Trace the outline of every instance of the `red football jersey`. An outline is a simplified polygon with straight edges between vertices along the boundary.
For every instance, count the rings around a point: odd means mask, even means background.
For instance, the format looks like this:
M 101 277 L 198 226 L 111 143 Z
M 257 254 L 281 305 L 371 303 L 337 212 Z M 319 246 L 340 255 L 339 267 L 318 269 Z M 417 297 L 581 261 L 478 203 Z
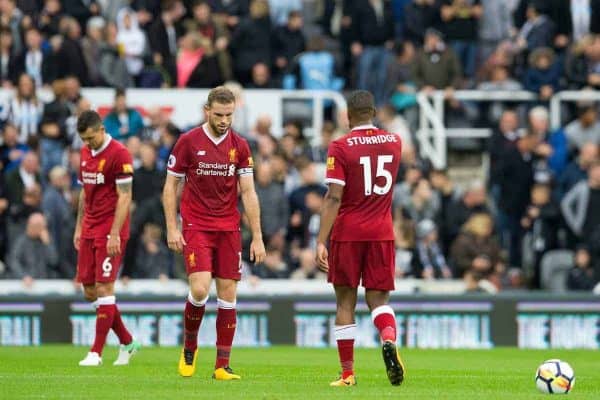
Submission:
M 105 238 L 109 233 L 113 222 L 118 198 L 116 184 L 121 183 L 131 182 L 133 178 L 132 158 L 127 148 L 116 140 L 113 140 L 107 133 L 105 142 L 99 150 L 92 150 L 86 146 L 82 147 L 81 154 L 79 180 L 82 184 L 85 195 L 85 210 L 82 228 L 82 238 Z M 129 214 L 119 234 L 123 238 L 129 238 Z
M 169 158 L 167 167 L 168 173 L 178 177 L 185 177 L 185 183 L 181 200 L 182 230 L 216 231 L 236 231 L 240 229 L 240 214 L 237 207 L 238 203 L 238 176 L 253 174 L 253 163 L 250 150 L 247 141 L 231 130 L 217 140 L 209 134 L 206 124 L 189 131 L 181 136 L 175 145 Z
M 340 209 L 331 234 L 331 240 L 342 241 L 394 240 L 391 205 L 393 190 L 399 167 L 401 155 L 401 140 L 399 136 L 379 129 L 373 126 L 361 126 L 355 128 L 348 134 L 332 142 L 328 149 L 326 183 L 344 184 L 344 189 Z

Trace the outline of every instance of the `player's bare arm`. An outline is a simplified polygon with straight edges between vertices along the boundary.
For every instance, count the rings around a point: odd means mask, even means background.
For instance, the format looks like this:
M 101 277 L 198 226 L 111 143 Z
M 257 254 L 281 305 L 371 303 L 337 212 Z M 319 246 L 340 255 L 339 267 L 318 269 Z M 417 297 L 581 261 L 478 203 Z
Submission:
M 325 196 L 324 202 L 321 214 L 319 233 L 317 239 L 317 250 L 316 259 L 319 269 L 325 272 L 327 272 L 329 268 L 328 263 L 328 251 L 326 245 L 327 240 L 339 211 L 344 188 L 344 186 L 340 184 L 330 183 L 329 188 Z
M 163 190 L 163 194 L 162 198 L 167 230 L 167 241 L 169 249 L 179 253 L 183 252 L 183 248 L 186 244 L 180 229 L 178 228 L 177 219 L 177 191 L 181 178 L 167 173 Z
M 132 179 L 120 182 L 117 182 L 116 187 L 117 194 L 118 196 L 115 215 L 110 231 L 107 243 L 107 254 L 111 257 L 121 253 L 121 242 L 120 235 L 121 229 L 127 218 L 130 212 L 132 197 Z
M 259 263 L 264 260 L 266 253 L 262 237 L 262 233 L 260 223 L 260 209 L 258 200 L 255 189 L 253 177 L 252 175 L 240 176 L 239 182 L 241 193 L 241 197 L 248 221 L 252 234 L 252 241 L 250 247 L 250 260 Z
M 83 189 L 80 190 L 78 204 L 78 208 L 76 224 L 73 240 L 73 243 L 76 250 L 79 251 L 80 247 L 80 243 L 82 231 L 82 223 L 85 210 L 85 193 Z

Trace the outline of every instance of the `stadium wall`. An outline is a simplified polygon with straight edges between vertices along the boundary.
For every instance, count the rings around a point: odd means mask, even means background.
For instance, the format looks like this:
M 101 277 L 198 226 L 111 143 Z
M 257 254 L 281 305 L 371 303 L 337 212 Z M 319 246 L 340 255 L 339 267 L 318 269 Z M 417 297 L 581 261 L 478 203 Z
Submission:
M 548 294 L 515 295 L 501 294 L 496 296 L 478 295 L 447 296 L 397 295 L 392 297 L 391 304 L 397 314 L 399 341 L 403 347 L 431 348 L 487 349 L 499 346 L 514 346 L 531 349 L 566 348 L 598 349 L 600 345 L 600 300 L 592 295 L 553 295 L 550 300 Z M 257 296 L 242 296 L 238 301 L 238 325 L 235 341 L 238 346 L 263 347 L 278 344 L 293 344 L 306 347 L 329 347 L 335 344 L 332 333 L 334 324 L 335 303 L 331 296 L 315 295 L 280 296 Z M 71 343 L 75 345 L 90 345 L 94 335 L 95 314 L 90 305 L 77 296 L 12 296 L 0 296 L 0 346 L 25 346 L 52 343 Z M 126 324 L 145 346 L 176 346 L 181 345 L 183 300 L 181 296 L 120 296 L 119 303 Z M 358 335 L 356 342 L 359 347 L 378 347 L 378 338 L 365 305 L 360 303 L 357 314 Z M 215 341 L 216 306 L 213 301 L 208 306 L 199 336 L 200 345 L 212 346 Z M 116 337 L 111 333 L 108 343 L 117 344 Z

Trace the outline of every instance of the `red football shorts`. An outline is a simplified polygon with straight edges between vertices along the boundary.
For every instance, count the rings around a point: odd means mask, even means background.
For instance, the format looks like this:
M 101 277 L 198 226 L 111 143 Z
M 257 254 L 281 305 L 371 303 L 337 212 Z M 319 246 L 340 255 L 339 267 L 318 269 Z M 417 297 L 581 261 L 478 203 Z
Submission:
M 184 231 L 183 235 L 186 245 L 183 251 L 186 269 L 188 275 L 195 272 L 211 272 L 213 277 L 225 279 L 240 280 L 242 267 L 241 258 L 241 235 L 239 231 Z
M 78 255 L 77 276 L 77 280 L 85 285 L 91 285 L 97 282 L 114 282 L 117 278 L 121 263 L 127 243 L 127 239 L 121 238 L 121 253 L 113 257 L 108 257 L 106 246 L 107 242 L 107 238 L 84 239 L 82 238 L 80 242 L 80 249 Z
M 362 280 L 362 286 L 368 289 L 387 291 L 394 290 L 395 248 L 393 241 L 364 241 L 342 242 L 330 241 L 328 262 L 329 264 L 328 281 L 337 286 L 345 286 L 357 288 Z

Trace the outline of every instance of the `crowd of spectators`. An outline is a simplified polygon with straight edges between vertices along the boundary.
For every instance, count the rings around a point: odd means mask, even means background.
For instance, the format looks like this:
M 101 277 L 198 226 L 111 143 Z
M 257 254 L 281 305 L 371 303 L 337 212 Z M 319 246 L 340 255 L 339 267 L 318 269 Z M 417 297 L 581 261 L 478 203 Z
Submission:
M 77 258 L 71 242 L 77 204 L 80 141 L 74 128 L 77 115 L 91 107 L 80 87 L 116 87 L 113 109 L 103 119 L 108 133 L 128 146 L 135 163 L 132 226 L 122 277 L 164 279 L 184 276 L 180 261 L 166 250 L 160 196 L 166 159 L 179 134 L 190 127 L 175 126 L 158 107 L 143 114 L 127 105 L 126 88 L 207 88 L 227 82 L 241 100 L 243 88 L 366 89 L 374 93 L 379 108 L 377 124 L 402 136 L 404 145 L 402 167 L 393 193 L 398 275 L 427 279 L 464 278 L 474 291 L 483 279 L 498 289 L 540 286 L 540 265 L 545 254 L 558 248 L 576 251 L 568 281 L 569 289 L 589 289 L 600 279 L 600 125 L 596 103 L 581 103 L 566 110 L 572 121 L 559 130 L 550 130 L 547 100 L 562 89 L 600 89 L 600 0 L 325 0 L 311 14 L 301 0 L 63 0 L 0 0 L 0 82 L 14 92 L 0 109 L 2 136 L 0 143 L 0 276 L 23 279 L 28 285 L 36 278 L 73 278 Z M 249 140 L 256 160 L 256 185 L 263 212 L 262 224 L 268 255 L 263 265 L 245 268 L 251 278 L 323 279 L 312 258 L 325 186 L 321 185 L 328 143 L 346 130 L 342 112 L 339 121 L 327 112 L 319 146 L 310 146 L 301 121 L 286 121 L 282 137 L 275 137 L 268 113 L 258 118 L 253 126 L 234 126 Z M 416 92 L 445 90 L 449 113 L 463 115 L 469 124 L 495 128 L 485 152 L 490 154 L 489 179 L 458 185 L 445 170 L 435 170 L 421 157 L 411 131 L 416 113 Z M 466 88 L 485 90 L 528 90 L 540 96 L 533 106 L 494 101 L 478 108 L 454 99 L 453 91 Z M 52 89 L 53 101 L 45 104 L 36 95 L 42 86 Z

